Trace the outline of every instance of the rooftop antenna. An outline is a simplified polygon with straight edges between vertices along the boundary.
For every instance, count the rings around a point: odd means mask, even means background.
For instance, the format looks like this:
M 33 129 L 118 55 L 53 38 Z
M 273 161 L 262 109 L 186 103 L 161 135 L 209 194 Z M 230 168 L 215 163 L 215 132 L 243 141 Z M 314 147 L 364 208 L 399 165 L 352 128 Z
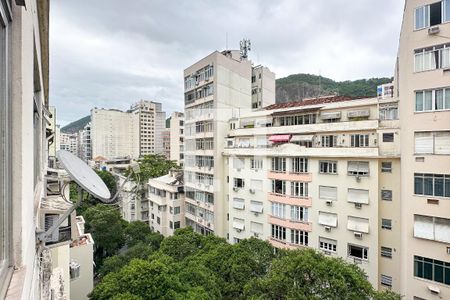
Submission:
M 226 50 L 228 50 L 228 32 L 226 32 Z
M 251 41 L 249 39 L 245 39 L 245 38 L 240 41 L 240 53 L 241 59 L 246 59 L 248 57 L 248 53 L 251 49 Z
M 132 170 L 125 181 L 118 190 L 116 194 L 112 198 L 109 190 L 101 178 L 84 162 L 81 159 L 69 152 L 64 150 L 59 150 L 57 153 L 57 157 L 72 180 L 78 184 L 78 198 L 75 204 L 68 210 L 46 231 L 37 231 L 37 239 L 45 245 L 45 243 L 51 240 L 52 233 L 59 228 L 62 223 L 79 207 L 83 198 L 83 190 L 105 203 L 110 203 L 114 201 L 122 190 L 124 185 L 130 178 L 133 173 L 140 173 L 139 167 L 131 166 Z M 61 195 L 68 202 L 64 195 L 64 188 L 62 188 Z

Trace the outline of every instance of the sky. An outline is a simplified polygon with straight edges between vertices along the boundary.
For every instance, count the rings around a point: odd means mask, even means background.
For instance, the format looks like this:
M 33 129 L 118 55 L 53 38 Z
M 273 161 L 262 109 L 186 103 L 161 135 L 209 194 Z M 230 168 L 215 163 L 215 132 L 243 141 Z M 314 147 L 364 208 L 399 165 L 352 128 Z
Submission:
M 63 126 L 89 114 L 92 107 L 126 109 L 133 103 L 141 99 L 162 102 L 168 117 L 172 111 L 183 111 L 183 70 L 205 56 L 216 50 L 238 49 L 240 39 L 247 38 L 251 40 L 252 48 L 249 57 L 254 63 L 268 66 L 279 78 L 298 73 L 318 74 L 338 81 L 364 78 L 393 76 L 404 2 L 403 0 L 233 0 L 94 0 L 60 0 L 51 2 L 50 17 L 50 104 L 56 106 L 58 123 Z

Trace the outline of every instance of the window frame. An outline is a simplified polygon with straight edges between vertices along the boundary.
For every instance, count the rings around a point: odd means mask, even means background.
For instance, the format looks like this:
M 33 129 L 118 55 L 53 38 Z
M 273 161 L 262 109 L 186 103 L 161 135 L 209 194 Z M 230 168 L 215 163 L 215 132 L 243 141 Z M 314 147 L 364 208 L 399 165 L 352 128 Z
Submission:
M 329 160 L 320 160 L 319 163 L 319 172 L 320 174 L 337 175 L 337 161 Z M 323 165 L 326 165 L 326 167 L 322 168 Z M 331 173 L 330 171 L 331 169 Z
M 4 47 L 0 51 L 0 78 L 5 78 L 0 83 L 0 178 L 0 234 L 1 238 L 0 243 L 0 299 L 4 296 L 12 275 L 13 267 L 13 246 L 12 223 L 12 212 L 13 208 L 12 197 L 12 185 L 11 176 L 12 162 L 11 139 L 12 134 L 11 129 L 11 105 L 9 85 L 9 77 L 10 73 L 9 60 L 9 23 L 12 19 L 11 12 L 8 1 L 0 1 L 0 38 Z

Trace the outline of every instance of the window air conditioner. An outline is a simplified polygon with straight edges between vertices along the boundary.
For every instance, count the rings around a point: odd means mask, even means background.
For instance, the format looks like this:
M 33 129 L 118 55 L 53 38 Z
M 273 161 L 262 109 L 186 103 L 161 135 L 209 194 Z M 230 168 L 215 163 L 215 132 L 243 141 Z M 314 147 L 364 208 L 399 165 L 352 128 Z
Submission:
M 249 189 L 249 191 L 251 194 L 255 194 L 255 189 Z
M 362 208 L 362 204 L 360 203 L 355 203 L 355 208 L 360 209 Z
M 258 233 L 254 233 L 254 237 L 259 237 L 259 234 Z
M 259 213 L 257 212 L 254 213 L 255 216 L 259 216 Z
M 233 187 L 233 191 L 236 192 L 240 189 L 237 187 Z
M 243 230 L 239 229 L 236 229 L 237 232 L 241 232 Z
M 331 200 L 326 200 L 326 205 L 331 206 L 332 206 L 332 202 L 334 201 Z
M 324 229 L 325 227 L 325 231 L 330 232 L 331 231 L 331 227 L 329 226 L 325 226 Z
M 360 232 L 354 232 L 354 234 L 355 238 L 362 239 L 362 233 Z
M 428 34 L 430 35 L 434 35 L 439 33 L 440 31 L 440 30 L 439 26 L 432 26 L 434 27 L 430 27 L 428 30 Z
M 430 285 L 429 284 L 428 288 L 432 294 L 436 294 L 434 295 L 440 294 L 440 291 L 439 287 Z
M 360 182 L 361 178 L 360 175 L 356 175 L 355 178 L 357 182 Z

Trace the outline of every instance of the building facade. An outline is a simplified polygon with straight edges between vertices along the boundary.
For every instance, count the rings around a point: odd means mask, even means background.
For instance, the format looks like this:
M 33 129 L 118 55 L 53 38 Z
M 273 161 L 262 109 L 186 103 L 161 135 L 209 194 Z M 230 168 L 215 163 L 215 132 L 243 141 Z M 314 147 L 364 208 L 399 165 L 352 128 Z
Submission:
M 225 238 L 228 231 L 227 213 L 228 207 L 224 189 L 226 181 L 222 153 L 224 146 L 224 139 L 229 129 L 228 121 L 238 109 L 251 110 L 252 106 L 252 78 L 254 71 L 251 61 L 235 50 L 229 50 L 221 52 L 214 52 L 184 70 L 185 128 L 185 143 L 184 156 L 186 212 L 186 225 L 193 227 L 195 231 L 204 234 L 214 233 Z M 267 104 L 276 102 L 273 97 Z
M 450 1 L 407 0 L 405 6 L 395 76 L 394 93 L 399 96 L 400 124 L 402 141 L 401 154 L 401 187 L 402 253 L 402 294 L 408 299 L 450 299 L 450 84 Z
M 93 159 L 92 154 L 92 150 L 91 129 L 91 123 L 89 122 L 78 133 L 78 155 L 83 161 L 87 162 Z
M 167 158 L 165 159 L 170 159 L 170 155 L 171 137 L 171 132 L 169 128 L 165 128 L 162 133 L 162 138 L 163 152 L 162 154 Z
M 184 160 L 184 114 L 180 112 L 172 112 L 170 119 L 170 156 L 169 154 L 170 159 L 175 161 L 181 166 L 183 166 Z
M 79 137 L 78 133 L 67 133 L 61 132 L 59 135 L 60 141 L 59 145 L 61 150 L 64 150 L 78 156 L 79 154 Z
M 226 158 L 228 212 L 229 216 L 228 231 L 229 242 L 236 243 L 242 239 L 254 236 L 268 241 L 276 247 L 292 249 L 310 247 L 320 250 L 328 255 L 341 257 L 350 262 L 358 264 L 368 274 L 368 279 L 374 287 L 384 286 L 398 290 L 400 286 L 399 270 L 400 262 L 400 217 L 392 209 L 399 206 L 399 154 L 398 121 L 395 116 L 387 120 L 379 118 L 379 98 L 355 99 L 347 97 L 332 96 L 306 100 L 302 102 L 270 105 L 264 110 L 244 114 L 230 120 L 230 129 L 224 152 Z

